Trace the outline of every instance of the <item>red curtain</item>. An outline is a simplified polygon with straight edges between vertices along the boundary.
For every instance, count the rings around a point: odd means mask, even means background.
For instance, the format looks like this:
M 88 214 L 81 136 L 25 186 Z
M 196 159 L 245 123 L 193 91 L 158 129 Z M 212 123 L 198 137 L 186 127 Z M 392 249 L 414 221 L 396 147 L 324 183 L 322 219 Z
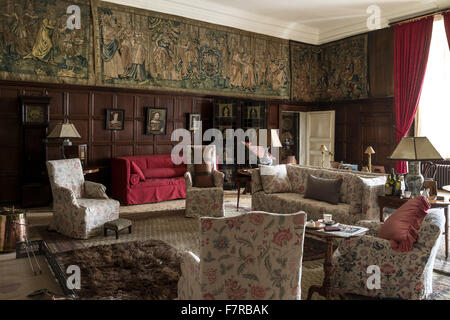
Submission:
M 450 49 L 450 11 L 448 11 L 443 14 L 445 27 L 447 38 L 448 43 Z
M 430 16 L 416 21 L 400 24 L 394 26 L 394 58 L 395 80 L 395 103 L 396 113 L 397 143 L 406 135 L 412 124 L 417 108 L 420 96 L 427 63 L 432 32 L 434 17 Z M 403 161 L 397 161 L 397 173 L 406 173 L 406 163 Z

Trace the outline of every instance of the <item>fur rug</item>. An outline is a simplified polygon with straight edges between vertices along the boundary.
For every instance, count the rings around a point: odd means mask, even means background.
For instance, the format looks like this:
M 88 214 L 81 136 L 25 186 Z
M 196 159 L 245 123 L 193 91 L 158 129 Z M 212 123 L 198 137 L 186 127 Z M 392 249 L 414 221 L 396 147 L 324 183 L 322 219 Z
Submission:
M 166 300 L 177 299 L 177 283 L 181 274 L 180 267 L 180 256 L 176 249 L 160 240 L 149 240 L 151 241 L 131 242 L 98 246 L 55 254 L 64 271 L 70 265 L 76 265 L 80 267 L 81 273 L 81 289 L 76 291 L 80 299 L 123 300 Z

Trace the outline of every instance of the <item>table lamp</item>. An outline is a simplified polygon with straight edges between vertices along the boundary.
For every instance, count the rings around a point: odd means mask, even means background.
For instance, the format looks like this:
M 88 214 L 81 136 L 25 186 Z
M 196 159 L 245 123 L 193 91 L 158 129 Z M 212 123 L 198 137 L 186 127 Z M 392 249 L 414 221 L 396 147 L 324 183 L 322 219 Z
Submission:
M 424 182 L 424 178 L 420 171 L 420 161 L 431 160 L 442 160 L 443 158 L 440 154 L 426 137 L 403 137 L 391 155 L 388 159 L 395 160 L 403 160 L 408 161 L 408 172 L 405 178 L 405 183 L 412 196 L 419 196 Z
M 66 121 L 66 122 L 62 123 L 58 123 L 55 127 L 47 137 L 48 138 L 58 138 L 63 139 L 61 146 L 62 159 L 66 159 L 64 151 L 64 147 L 67 146 L 72 146 L 72 142 L 68 139 L 71 138 L 82 138 L 81 137 L 74 125 Z
M 326 146 L 325 145 L 321 145 L 320 148 L 320 150 L 322 154 L 322 160 L 321 165 L 323 169 L 324 167 L 325 157 L 325 153 L 329 151 L 328 150 Z
M 368 171 L 371 172 L 372 172 L 371 155 L 376 153 L 375 152 L 373 148 L 372 147 L 372 146 L 368 146 L 365 151 L 365 154 L 368 154 Z
M 268 165 L 272 165 L 273 164 L 273 160 L 271 156 L 269 154 L 269 148 L 272 147 L 278 148 L 283 146 L 282 145 L 278 134 L 278 129 L 263 129 L 258 130 L 258 144 L 260 145 L 263 139 L 262 139 L 266 134 L 267 141 L 266 139 L 267 144 L 267 148 L 263 146 L 265 150 L 264 155 L 259 161 L 262 164 Z M 265 130 L 264 134 L 262 130 Z

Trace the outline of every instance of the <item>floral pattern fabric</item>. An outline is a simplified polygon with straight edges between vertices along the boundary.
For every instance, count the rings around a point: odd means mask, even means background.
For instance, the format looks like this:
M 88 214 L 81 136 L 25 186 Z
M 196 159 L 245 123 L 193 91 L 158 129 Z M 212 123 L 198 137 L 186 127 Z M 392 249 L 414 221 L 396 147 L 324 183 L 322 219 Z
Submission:
M 79 159 L 69 159 L 63 160 L 47 161 L 47 167 L 53 195 L 53 219 L 49 228 L 70 237 L 80 239 L 86 239 L 101 232 L 104 223 L 119 218 L 119 209 L 120 203 L 115 200 L 107 198 L 104 186 L 93 182 L 85 182 L 80 161 Z M 93 199 L 94 196 L 99 196 L 100 199 Z
M 269 194 L 284 192 L 291 192 L 291 184 L 287 174 L 286 165 L 275 165 L 273 166 L 259 165 L 259 169 L 260 177 L 264 191 Z
M 333 255 L 333 263 L 335 270 L 333 276 L 333 285 L 338 292 L 383 298 L 418 299 L 427 298 L 432 292 L 432 272 L 436 255 L 443 230 L 444 214 L 438 210 L 429 210 L 420 228 L 418 240 L 411 251 L 399 253 L 393 250 L 389 241 L 376 236 L 379 226 L 368 235 L 341 241 L 340 245 Z M 372 274 L 367 272 L 367 268 L 372 265 L 379 266 L 381 273 L 380 289 L 368 289 L 367 283 L 368 277 Z M 361 225 L 368 226 L 369 222 L 360 222 Z M 373 226 L 376 222 L 370 222 Z
M 306 214 L 302 212 L 286 215 L 281 215 L 262 212 L 251 212 L 237 217 L 223 218 L 200 218 L 200 259 L 191 253 L 185 255 L 182 261 L 182 275 L 178 284 L 178 299 L 218 299 L 235 300 L 250 299 L 254 300 L 273 299 L 301 299 L 301 272 Z
M 185 217 L 201 217 L 206 215 L 213 217 L 224 217 L 224 190 L 223 192 L 224 175 L 221 171 L 213 170 L 213 175 L 215 187 L 211 188 L 197 188 L 192 186 L 193 177 L 189 171 L 185 173 L 186 194 Z
M 384 193 L 385 176 L 358 173 L 345 170 L 326 169 L 314 167 L 308 167 L 300 165 L 293 165 L 289 164 L 287 166 L 287 172 L 292 188 L 292 193 L 277 193 L 271 194 L 261 193 L 262 187 L 261 178 L 258 170 L 252 170 L 252 209 L 280 213 L 291 213 L 301 210 L 305 210 L 312 219 L 322 218 L 323 213 L 328 213 L 335 214 L 335 220 L 347 224 L 353 224 L 362 219 L 376 219 L 379 213 L 378 196 Z M 309 174 L 319 177 L 336 179 L 337 178 L 342 178 L 343 182 L 341 186 L 340 195 L 340 203 L 337 205 L 333 205 L 320 201 L 309 199 L 303 197 L 305 190 L 307 178 Z

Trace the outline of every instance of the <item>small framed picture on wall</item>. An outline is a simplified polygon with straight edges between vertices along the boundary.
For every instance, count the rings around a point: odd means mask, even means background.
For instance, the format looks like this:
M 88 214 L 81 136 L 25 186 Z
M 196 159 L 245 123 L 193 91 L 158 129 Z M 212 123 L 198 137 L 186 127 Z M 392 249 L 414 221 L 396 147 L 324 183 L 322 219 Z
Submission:
M 201 114 L 197 113 L 189 113 L 188 123 L 188 127 L 190 131 L 194 131 L 199 129 L 200 128 L 201 118 Z
M 106 115 L 105 119 L 106 130 L 123 130 L 124 128 L 124 122 L 125 110 L 123 109 L 106 109 Z
M 152 107 L 146 107 L 146 121 L 145 134 L 162 135 L 166 135 L 167 123 L 167 109 L 159 107 L 158 108 Z

